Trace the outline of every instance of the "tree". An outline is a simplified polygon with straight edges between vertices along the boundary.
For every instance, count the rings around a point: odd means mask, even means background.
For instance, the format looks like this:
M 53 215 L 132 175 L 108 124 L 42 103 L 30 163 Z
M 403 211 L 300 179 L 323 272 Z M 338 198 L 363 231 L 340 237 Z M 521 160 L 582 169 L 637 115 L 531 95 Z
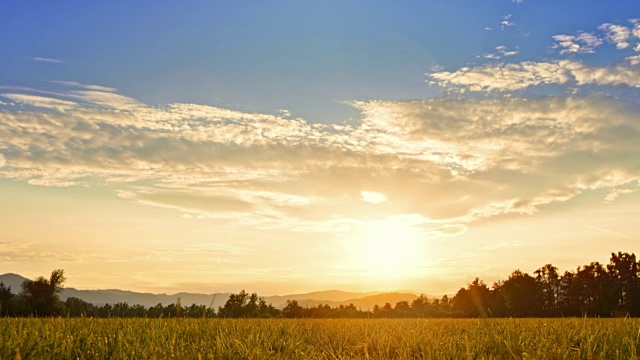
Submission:
M 15 299 L 15 297 L 11 291 L 11 286 L 5 286 L 4 283 L 0 282 L 0 316 L 11 316 L 16 315 L 17 309 L 17 305 Z
M 506 311 L 506 315 L 516 317 L 523 317 L 538 316 L 542 315 L 542 293 L 538 282 L 530 275 L 519 270 L 515 270 L 506 281 L 496 288 L 497 292 L 504 300 Z
M 25 280 L 22 284 L 22 289 L 20 296 L 27 304 L 30 308 L 32 314 L 36 316 L 49 316 L 62 315 L 64 308 L 64 304 L 59 300 L 59 295 L 63 288 L 63 284 L 65 280 L 64 274 L 64 270 L 60 269 L 55 269 L 48 280 L 41 276 L 33 280 Z
M 243 290 L 237 294 L 231 294 L 224 306 L 220 307 L 218 313 L 220 317 L 227 317 L 236 318 L 257 317 L 264 316 L 275 313 L 275 309 L 255 293 L 249 294 Z
M 68 297 L 65 302 L 66 311 L 67 311 L 66 315 L 70 317 L 90 317 L 95 315 L 95 307 L 91 304 L 79 298 L 75 297 Z
M 465 317 L 486 317 L 491 315 L 490 311 L 488 311 L 492 296 L 491 291 L 483 281 L 478 278 L 476 278 L 472 283 L 468 285 L 467 289 L 463 288 L 460 289 L 451 301 L 452 303 L 452 310 L 460 316 Z
M 394 312 L 396 317 L 409 317 L 411 314 L 411 306 L 408 301 L 400 301 L 398 302 L 397 302 L 394 308 Z
M 283 309 L 283 315 L 288 318 L 298 318 L 303 317 L 303 310 L 304 310 L 299 304 L 297 300 L 287 300 L 286 305 Z
M 635 254 L 631 254 L 619 252 L 616 254 L 612 252 L 609 266 L 607 264 L 607 269 L 613 281 L 613 286 L 616 296 L 616 308 L 618 312 L 625 313 L 634 316 L 640 315 L 640 285 L 639 276 L 640 268 L 636 260 Z
M 550 264 L 547 264 L 533 273 L 536 275 L 536 280 L 540 286 L 541 290 L 543 312 L 545 316 L 557 316 L 559 313 L 559 302 L 561 287 L 561 280 L 558 272 L 558 268 Z

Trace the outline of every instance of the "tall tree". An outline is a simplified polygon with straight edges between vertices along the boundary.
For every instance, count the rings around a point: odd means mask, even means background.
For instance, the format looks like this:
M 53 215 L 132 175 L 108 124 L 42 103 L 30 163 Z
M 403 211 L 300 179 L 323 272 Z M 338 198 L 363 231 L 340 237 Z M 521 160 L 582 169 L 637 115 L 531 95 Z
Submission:
M 452 303 L 452 309 L 458 316 L 467 317 L 486 317 L 491 316 L 491 312 L 489 308 L 492 296 L 491 291 L 483 281 L 478 278 L 476 278 L 472 283 L 468 285 L 467 289 L 463 288 L 460 289 L 451 301 Z
M 22 284 L 22 290 L 20 295 L 30 307 L 33 315 L 38 316 L 47 316 L 62 315 L 64 304 L 59 300 L 59 295 L 63 288 L 63 284 L 66 279 L 64 276 L 64 270 L 60 269 L 55 269 L 48 280 L 41 276 L 33 280 L 25 280 Z
M 507 313 L 506 315 L 516 317 L 523 317 L 538 316 L 542 315 L 542 293 L 539 285 L 532 276 L 519 270 L 515 270 L 497 289 L 498 293 L 503 297 Z
M 298 318 L 303 317 L 303 311 L 304 309 L 299 305 L 297 300 L 286 300 L 286 305 L 283 309 L 283 315 L 288 318 Z
M 639 266 L 636 260 L 635 254 L 631 254 L 619 252 L 617 254 L 613 253 L 611 255 L 610 264 L 606 266 L 613 282 L 613 286 L 616 296 L 616 310 L 634 316 L 640 315 L 640 297 Z
M 11 290 L 11 286 L 5 286 L 4 283 L 0 282 L 0 316 L 11 316 L 16 315 L 17 309 L 17 305 L 15 301 L 15 297 Z
M 558 268 L 550 264 L 547 264 L 534 272 L 536 280 L 540 286 L 541 292 L 541 298 L 544 316 L 558 316 L 559 312 L 559 302 L 561 287 L 561 278 L 558 272 Z

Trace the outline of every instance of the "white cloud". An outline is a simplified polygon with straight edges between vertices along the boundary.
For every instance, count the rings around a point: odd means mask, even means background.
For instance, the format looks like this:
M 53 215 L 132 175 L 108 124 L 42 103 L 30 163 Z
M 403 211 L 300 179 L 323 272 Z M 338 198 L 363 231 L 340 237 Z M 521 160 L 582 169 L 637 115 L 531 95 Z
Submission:
M 483 55 L 484 58 L 491 59 L 500 59 L 504 57 L 513 56 L 518 54 L 518 50 L 510 50 L 505 46 L 501 45 L 494 48 L 495 52 L 491 53 L 487 53 Z
M 71 101 L 58 99 L 50 97 L 22 94 L 10 93 L 0 94 L 1 96 L 11 100 L 25 105 L 52 109 L 62 111 L 68 110 L 77 106 L 78 104 Z
M 499 29 L 503 31 L 504 31 L 508 28 L 512 27 L 516 25 L 512 20 L 509 20 L 512 18 L 512 14 L 509 14 L 502 17 L 498 26 Z
M 386 196 L 386 195 L 383 194 L 378 192 L 370 191 L 361 191 L 361 196 L 363 201 L 366 202 L 374 204 L 384 203 L 388 200 Z
M 110 87 L 103 86 L 97 85 L 83 84 L 78 82 L 72 81 L 53 81 L 51 82 L 71 87 L 75 87 L 87 90 L 99 91 L 108 92 L 115 92 L 118 90 L 117 89 Z
M 52 63 L 63 63 L 64 61 L 57 59 L 53 58 L 41 57 L 30 57 L 31 60 L 39 62 Z
M 3 154 L 1 152 L 0 155 L 0 167 L 3 167 L 6 163 L 6 161 Z
M 608 192 L 610 193 L 605 197 L 604 202 L 606 203 L 610 203 L 615 201 L 620 195 L 633 193 L 637 191 L 637 189 L 612 189 Z
M 627 27 L 620 25 L 608 23 L 604 23 L 598 27 L 598 29 L 604 31 L 606 35 L 606 40 L 611 43 L 615 44 L 617 49 L 625 49 L 630 45 L 628 41 L 631 34 L 631 30 Z
M 635 111 L 613 100 L 599 97 L 582 98 L 490 99 L 479 101 L 431 99 L 420 101 L 365 101 L 350 103 L 362 113 L 362 121 L 355 125 L 312 124 L 302 120 L 264 114 L 252 114 L 196 104 L 173 104 L 156 109 L 115 93 L 106 98 L 73 90 L 65 93 L 68 100 L 20 94 L 11 101 L 25 101 L 34 109 L 4 105 L 0 115 L 0 177 L 20 180 L 43 186 L 73 186 L 100 183 L 113 188 L 122 197 L 142 204 L 162 207 L 197 218 L 210 218 L 251 227 L 303 231 L 346 231 L 359 222 L 386 218 L 392 214 L 417 214 L 434 234 L 460 233 L 470 222 L 508 214 L 533 214 L 549 203 L 563 202 L 591 190 L 617 188 L 640 178 L 640 156 L 636 141 L 640 132 Z M 562 68 L 571 68 L 569 61 Z
M 578 85 L 626 85 L 634 87 L 640 86 L 640 69 L 636 68 L 637 63 L 634 57 L 629 57 L 625 63 L 609 67 L 590 67 L 580 62 L 571 60 L 560 60 L 545 62 L 525 62 L 509 64 L 486 65 L 473 68 L 464 67 L 454 72 L 443 72 L 427 74 L 429 78 L 433 79 L 430 83 L 446 87 L 450 86 L 463 88 L 470 91 L 513 91 L 543 84 L 568 84 L 573 82 Z
M 560 54 L 575 53 L 595 53 L 595 48 L 603 44 L 603 41 L 593 33 L 579 32 L 577 36 L 567 35 L 556 35 L 552 37 L 556 41 L 552 47 L 554 49 L 560 49 Z
M 464 87 L 471 91 L 488 91 L 486 90 L 510 91 L 523 89 L 527 87 L 542 84 L 563 84 L 567 82 L 571 79 L 568 69 L 573 63 L 569 61 L 557 61 L 553 62 L 525 62 L 514 64 L 506 64 L 488 65 L 472 68 L 464 67 L 454 72 L 444 72 L 427 74 L 437 84 L 441 86 L 459 86 Z

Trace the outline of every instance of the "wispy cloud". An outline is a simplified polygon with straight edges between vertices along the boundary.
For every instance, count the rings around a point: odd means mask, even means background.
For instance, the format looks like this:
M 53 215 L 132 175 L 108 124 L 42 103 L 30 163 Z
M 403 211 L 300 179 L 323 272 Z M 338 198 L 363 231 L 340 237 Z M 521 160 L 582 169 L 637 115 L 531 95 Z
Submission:
M 611 189 L 608 195 L 605 197 L 604 202 L 609 203 L 611 203 L 615 201 L 620 195 L 633 193 L 637 191 L 637 189 Z
M 619 188 L 640 178 L 640 153 L 636 141 L 640 136 L 640 125 L 629 105 L 603 96 L 565 98 L 553 97 L 532 99 L 500 98 L 479 101 L 435 99 L 420 101 L 361 101 L 348 103 L 361 112 L 362 120 L 354 125 L 319 124 L 274 115 L 249 113 L 196 104 L 174 104 L 154 108 L 132 98 L 108 91 L 77 89 L 34 95 L 15 91 L 0 95 L 5 101 L 0 112 L 0 177 L 21 180 L 40 186 L 89 186 L 97 182 L 113 188 L 123 198 L 142 204 L 166 208 L 196 218 L 212 218 L 262 229 L 285 229 L 304 232 L 341 231 L 403 213 L 420 220 L 410 223 L 433 235 L 459 234 L 475 221 L 511 214 L 533 214 L 548 204 L 566 201 L 591 190 Z M 469 86 L 479 83 L 474 74 L 480 73 L 495 80 L 486 82 L 496 89 L 518 89 L 528 83 L 578 81 L 590 74 L 608 75 L 575 62 L 563 61 L 465 70 L 468 83 L 436 73 L 442 81 Z
M 72 81 L 52 81 L 50 82 L 55 83 L 63 85 L 70 87 L 80 88 L 81 89 L 94 91 L 113 92 L 117 92 L 117 89 L 111 87 L 107 87 L 98 85 L 84 84 L 78 82 Z
M 637 239 L 622 233 L 614 231 L 600 227 L 584 224 L 584 226 L 589 228 L 603 232 L 621 237 L 626 239 L 633 240 L 637 240 Z
M 64 61 L 59 59 L 44 57 L 29 57 L 29 59 L 30 59 L 37 62 L 54 63 L 64 63 Z
M 1 96 L 14 102 L 40 108 L 47 108 L 63 112 L 77 106 L 78 104 L 72 101 L 64 100 L 50 97 L 35 95 L 11 93 L 0 94 Z
M 635 87 L 640 86 L 640 71 L 637 67 L 637 58 L 631 57 L 621 64 L 607 67 L 590 67 L 578 61 L 568 60 L 560 60 L 541 62 L 524 62 L 507 64 L 487 65 L 471 68 L 465 67 L 453 72 L 442 72 L 427 74 L 428 77 L 432 79 L 431 83 L 446 87 L 449 86 L 458 87 L 471 91 L 512 91 L 524 89 L 528 87 L 546 84 L 567 84 L 580 86 L 592 84 L 599 85 L 625 85 Z
M 494 48 L 495 51 L 491 53 L 486 53 L 482 55 L 483 58 L 490 59 L 494 59 L 496 60 L 505 57 L 513 56 L 518 54 L 518 50 L 509 50 L 506 46 L 502 45 L 501 45 Z
M 507 29 L 516 25 L 511 19 L 512 19 L 512 14 L 508 14 L 504 16 L 503 16 L 500 21 L 497 28 L 503 31 L 507 30 Z

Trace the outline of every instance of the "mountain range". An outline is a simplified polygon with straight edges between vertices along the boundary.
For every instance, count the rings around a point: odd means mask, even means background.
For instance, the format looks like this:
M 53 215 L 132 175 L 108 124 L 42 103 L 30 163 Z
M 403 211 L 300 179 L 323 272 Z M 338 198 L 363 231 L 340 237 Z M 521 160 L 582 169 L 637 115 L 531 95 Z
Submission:
M 76 297 L 95 305 L 114 304 L 121 302 L 125 302 L 131 305 L 138 304 L 148 307 L 154 306 L 160 303 L 165 305 L 175 303 L 179 297 L 180 302 L 184 307 L 192 304 L 209 306 L 216 308 L 225 304 L 231 293 L 220 293 L 208 294 L 183 292 L 172 294 L 160 294 L 136 292 L 116 289 L 98 290 L 81 290 L 69 287 L 64 289 L 60 295 L 61 299 L 65 300 L 70 297 Z M 329 290 L 306 293 L 270 296 L 266 296 L 265 300 L 278 308 L 283 308 L 288 301 L 296 300 L 302 307 L 312 307 L 322 303 L 334 307 L 352 304 L 363 310 L 373 309 L 374 305 L 382 306 L 387 302 L 393 305 L 400 301 L 412 301 L 417 298 L 416 294 L 408 292 L 386 292 L 382 293 L 374 292 L 365 293 L 361 292 L 349 292 L 337 290 Z M 19 293 L 22 284 L 28 278 L 12 273 L 0 275 L 0 281 L 6 286 L 10 286 L 13 293 Z

